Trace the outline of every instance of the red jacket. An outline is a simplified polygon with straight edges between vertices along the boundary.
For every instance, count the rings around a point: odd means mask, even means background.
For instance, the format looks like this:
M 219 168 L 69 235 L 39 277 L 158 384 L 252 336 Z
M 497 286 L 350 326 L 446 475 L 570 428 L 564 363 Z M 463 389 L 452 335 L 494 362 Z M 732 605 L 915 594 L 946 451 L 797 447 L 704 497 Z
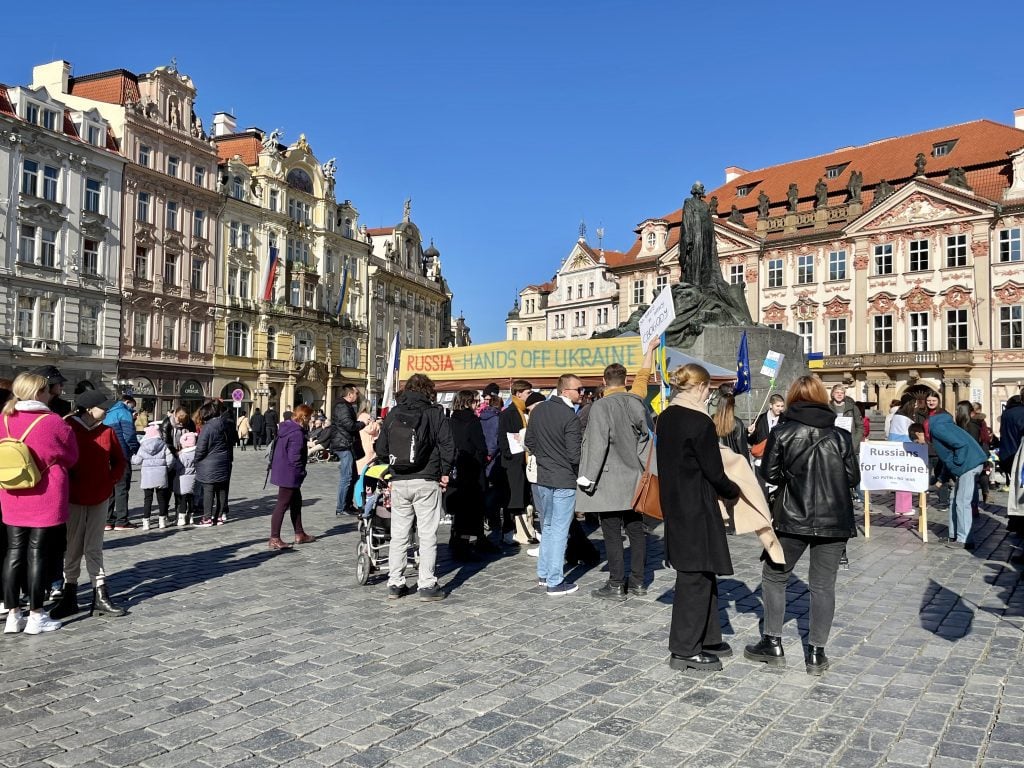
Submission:
M 73 430 L 79 450 L 79 460 L 70 470 L 70 503 L 87 506 L 99 504 L 110 498 L 116 483 L 122 476 L 127 467 L 127 462 L 116 434 L 109 426 L 98 424 L 91 429 L 86 428 L 77 418 L 72 417 L 67 420 Z

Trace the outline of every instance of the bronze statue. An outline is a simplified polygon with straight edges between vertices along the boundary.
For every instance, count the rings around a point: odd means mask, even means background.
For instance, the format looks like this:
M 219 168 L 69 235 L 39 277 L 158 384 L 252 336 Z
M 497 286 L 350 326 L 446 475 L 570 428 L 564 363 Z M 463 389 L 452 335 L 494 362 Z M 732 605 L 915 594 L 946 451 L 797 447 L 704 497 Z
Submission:
M 718 212 L 718 205 L 719 201 L 717 196 L 712 196 L 709 201 L 709 209 L 712 216 L 717 216 Z
M 745 226 L 743 215 L 740 212 L 735 205 L 732 205 L 730 213 L 728 217 L 728 222 L 741 226 Z
M 861 172 L 857 171 L 852 171 L 847 185 L 847 189 L 849 196 L 848 202 L 860 202 L 863 183 L 863 177 Z
M 823 179 L 819 177 L 818 181 L 815 187 L 815 208 L 823 208 L 827 207 L 828 201 L 828 191 L 827 186 Z
M 768 195 L 762 189 L 757 198 L 758 218 L 767 218 L 769 214 L 769 209 L 770 201 Z
M 924 176 L 927 163 L 926 157 L 924 153 L 918 153 L 915 160 L 915 176 Z
M 960 167 L 955 167 L 950 169 L 945 183 L 971 192 L 971 188 L 967 181 L 964 169 Z
M 798 187 L 796 183 L 791 183 L 788 188 L 787 194 L 788 208 L 789 212 L 797 212 L 798 198 L 799 198 Z

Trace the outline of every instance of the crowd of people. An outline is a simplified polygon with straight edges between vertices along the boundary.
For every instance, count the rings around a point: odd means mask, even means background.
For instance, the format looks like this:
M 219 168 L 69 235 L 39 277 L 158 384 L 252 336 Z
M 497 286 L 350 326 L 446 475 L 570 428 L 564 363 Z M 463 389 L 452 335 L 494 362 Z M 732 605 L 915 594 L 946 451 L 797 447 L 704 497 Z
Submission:
M 596 397 L 574 373 L 563 374 L 547 398 L 527 380 L 513 380 L 507 405 L 496 386 L 458 392 L 448 413 L 437 404 L 433 381 L 423 374 L 413 374 L 384 418 L 375 417 L 355 386 L 345 385 L 329 419 L 303 404 L 279 418 L 271 411 L 237 419 L 219 401 L 209 400 L 191 414 L 183 408 L 144 426 L 141 441 L 134 397 L 112 401 L 98 391 L 81 392 L 62 416 L 61 375 L 53 366 L 20 375 L 0 395 L 4 404 L 0 451 L 0 513 L 3 517 L 2 612 L 6 612 L 5 632 L 35 634 L 60 628 L 60 620 L 79 612 L 78 587 L 83 557 L 93 589 L 90 614 L 124 615 L 105 587 L 103 531 L 132 529 L 127 507 L 134 465 L 143 494 L 141 528 L 160 527 L 226 523 L 235 446 L 267 447 L 267 480 L 278 488 L 267 546 L 276 551 L 317 541 L 302 525 L 302 487 L 312 455 L 328 457 L 339 465 L 336 515 L 364 515 L 354 491 L 358 474 L 372 460 L 389 466 L 390 512 L 387 597 L 440 601 L 446 594 L 436 575 L 439 527 L 450 517 L 449 552 L 459 562 L 506 554 L 524 545 L 536 561 L 537 584 L 551 598 L 572 595 L 579 587 L 565 576 L 568 564 L 601 562 L 580 521 L 594 514 L 602 530 L 608 578 L 591 596 L 615 602 L 646 593 L 648 523 L 636 506 L 637 489 L 654 473 L 664 529 L 665 560 L 676 572 L 669 642 L 671 667 L 713 672 L 733 650 L 723 639 L 718 617 L 718 578 L 733 573 L 728 534 L 757 531 L 764 546 L 762 581 L 764 615 L 761 638 L 743 650 L 746 658 L 772 666 L 786 663 L 782 637 L 788 579 L 805 552 L 809 557 L 810 617 L 804 660 L 808 673 L 821 674 L 830 666 L 825 652 L 835 611 L 835 585 L 848 540 L 856 535 L 854 508 L 860 501 L 857 447 L 869 430 L 841 384 L 828 390 L 816 376 L 801 376 L 784 395 L 776 393 L 749 427 L 737 416 L 732 385 L 713 387 L 707 369 L 690 363 L 671 373 L 672 400 L 657 416 L 645 400 L 653 362 L 654 342 L 627 390 L 628 371 L 618 363 L 607 367 Z M 999 470 L 1009 472 L 1024 439 L 1024 402 L 1011 402 L 1003 419 L 1003 440 L 998 443 L 978 405 L 960 401 L 953 415 L 942 409 L 938 393 L 921 390 L 892 403 L 885 427 L 888 439 L 928 444 L 932 482 L 949 508 L 948 546 L 970 549 L 973 518 L 988 491 L 989 449 L 999 447 Z M 418 547 L 415 589 L 406 581 L 409 553 Z M 894 511 L 912 515 L 911 499 L 897 491 Z M 286 512 L 295 535 L 291 542 L 281 538 Z

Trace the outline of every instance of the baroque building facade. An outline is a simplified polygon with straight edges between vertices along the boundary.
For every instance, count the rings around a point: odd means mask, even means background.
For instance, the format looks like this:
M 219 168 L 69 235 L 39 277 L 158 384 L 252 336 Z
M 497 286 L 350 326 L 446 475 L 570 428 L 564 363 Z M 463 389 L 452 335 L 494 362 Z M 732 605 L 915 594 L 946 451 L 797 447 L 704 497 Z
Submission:
M 1021 245 L 1024 228 L 1024 111 L 1015 113 L 1015 126 L 980 120 L 881 141 L 753 171 L 733 167 L 726 169 L 726 183 L 708 194 L 725 281 L 744 284 L 751 313 L 756 321 L 799 334 L 826 382 L 846 382 L 857 398 L 885 406 L 915 384 L 939 390 L 947 406 L 962 398 L 980 402 L 988 412 L 998 415 L 1002 403 L 1024 385 L 1024 268 Z M 634 244 L 625 254 L 608 259 L 607 271 L 618 281 L 618 321 L 623 321 L 650 302 L 659 290 L 679 280 L 680 209 L 666 216 L 646 220 L 637 226 Z M 532 286 L 520 293 L 520 306 L 508 319 L 509 330 L 523 322 L 523 301 L 547 296 L 546 306 L 538 308 L 549 324 L 558 285 L 544 291 Z
M 195 112 L 196 87 L 190 78 L 171 65 L 138 75 L 123 69 L 71 77 L 69 63 L 59 61 L 34 68 L 34 85 L 58 90 L 71 108 L 94 109 L 110 123 L 119 151 L 127 160 L 124 176 L 123 224 L 121 241 L 122 333 L 119 379 L 121 388 L 133 390 L 143 411 L 157 417 L 181 404 L 192 409 L 213 394 L 213 360 L 216 268 L 213 236 L 221 200 L 215 189 L 216 151 Z
M 235 389 L 243 392 L 243 403 L 266 409 L 272 405 L 281 413 L 302 402 L 330 413 L 344 384 L 366 384 L 368 237 L 359 229 L 358 212 L 350 200 L 336 201 L 336 162 L 319 163 L 304 135 L 288 147 L 280 142 L 280 131 L 267 134 L 256 128 L 237 133 L 235 119 L 223 112 L 214 117 L 214 137 L 220 159 L 219 184 L 226 203 L 220 226 L 223 312 L 218 321 L 215 366 L 219 396 L 228 397 Z
M 371 398 L 380 403 L 383 397 L 387 362 L 392 340 L 398 333 L 401 349 L 445 347 L 455 344 L 451 308 L 452 294 L 442 273 L 440 253 L 432 243 L 424 250 L 420 229 L 411 219 L 411 201 L 406 200 L 402 221 L 392 227 L 364 229 L 372 247 L 368 272 L 370 303 L 370 364 L 368 373 L 367 388 Z
M 69 392 L 99 387 L 111 389 L 117 376 L 121 314 L 119 279 L 123 159 L 118 153 L 106 119 L 94 108 L 69 104 L 59 89 L 35 84 L 29 87 L 0 88 L 0 232 L 2 236 L 0 279 L 0 377 L 8 378 L 39 365 L 59 361 Z

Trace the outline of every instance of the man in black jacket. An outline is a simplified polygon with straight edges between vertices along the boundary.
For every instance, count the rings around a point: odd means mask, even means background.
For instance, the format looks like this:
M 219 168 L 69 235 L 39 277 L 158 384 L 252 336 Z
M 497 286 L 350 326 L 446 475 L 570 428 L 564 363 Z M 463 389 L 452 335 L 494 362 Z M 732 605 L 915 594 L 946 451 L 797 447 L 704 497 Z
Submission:
M 355 461 L 362 456 L 359 432 L 369 424 L 369 417 L 357 419 L 353 403 L 358 401 L 359 391 L 353 384 L 346 384 L 341 387 L 341 399 L 337 404 L 332 415 L 329 448 L 339 459 L 339 482 L 336 509 L 336 515 L 349 514 L 354 515 L 359 514 L 350 501 L 349 494 L 354 482 L 355 472 Z
M 564 580 L 565 555 L 570 525 L 574 515 L 576 489 L 579 472 L 582 438 L 582 428 L 574 409 L 580 398 L 581 379 L 572 374 L 563 374 L 558 380 L 556 396 L 536 406 L 531 414 L 525 438 L 525 448 L 536 458 L 537 482 L 533 485 L 534 499 L 540 510 L 542 518 L 542 533 L 537 567 L 539 583 L 546 586 L 548 596 L 560 596 L 578 591 L 577 585 Z
M 419 539 L 419 567 L 417 591 L 421 600 L 430 601 L 440 600 L 446 597 L 435 576 L 437 530 L 440 522 L 442 493 L 448 484 L 450 472 L 455 460 L 455 446 L 449 422 L 435 402 L 434 385 L 430 378 L 422 374 L 414 374 L 408 380 L 394 407 L 388 413 L 374 447 L 377 457 L 388 457 L 391 464 L 391 539 L 389 551 L 389 576 L 388 599 L 404 597 L 408 592 L 404 573 L 411 544 L 414 518 Z

